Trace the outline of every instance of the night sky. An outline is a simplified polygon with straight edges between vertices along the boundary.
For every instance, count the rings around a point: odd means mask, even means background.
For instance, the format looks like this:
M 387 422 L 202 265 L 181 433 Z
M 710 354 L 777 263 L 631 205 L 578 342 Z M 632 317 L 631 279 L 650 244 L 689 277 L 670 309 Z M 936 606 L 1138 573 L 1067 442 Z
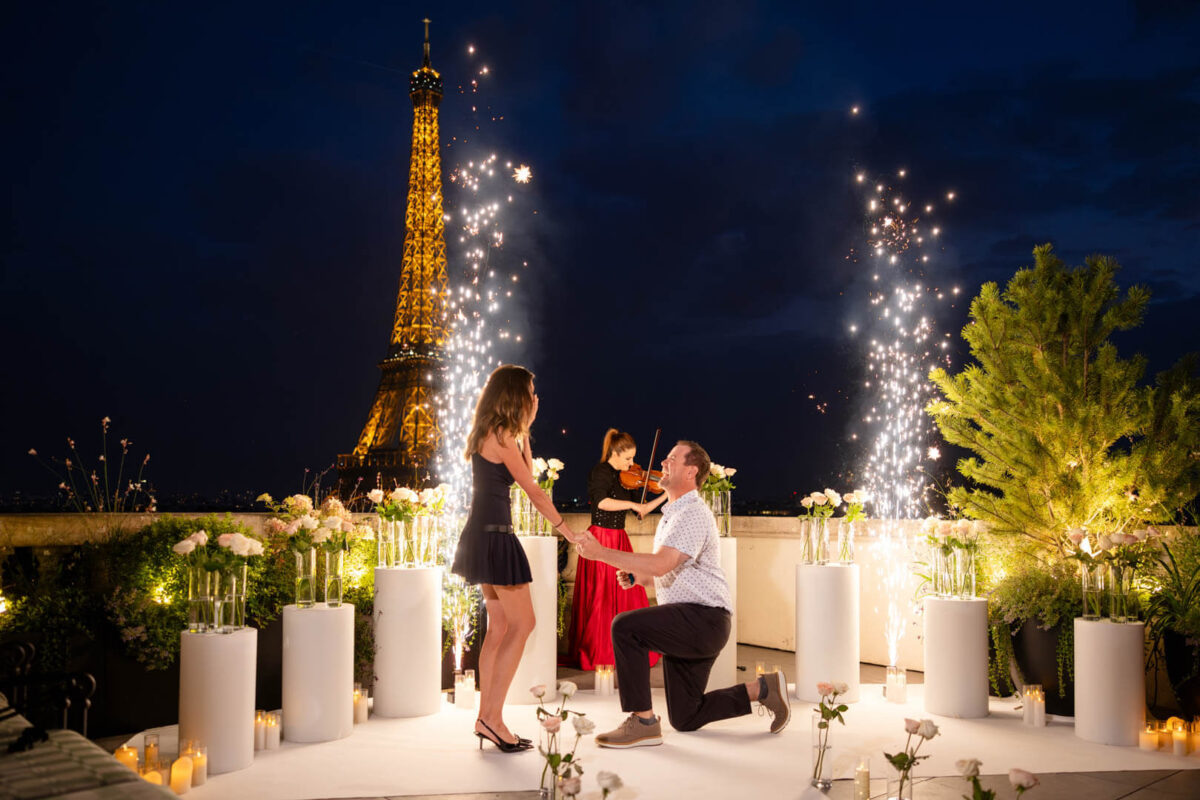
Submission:
M 505 314 L 523 341 L 506 354 L 536 371 L 542 412 L 534 428 L 536 453 L 566 461 L 558 496 L 580 494 L 608 425 L 632 431 L 644 463 L 653 433 L 702 441 L 716 461 L 739 468 L 737 498 L 780 503 L 794 491 L 850 487 L 863 461 L 861 410 L 866 344 L 848 328 L 869 323 L 872 263 L 863 256 L 865 196 L 853 180 L 860 171 L 894 185 L 915 203 L 933 202 L 942 233 L 923 281 L 961 294 L 933 308 L 957 364 L 967 303 L 985 280 L 1005 281 L 1047 241 L 1072 265 L 1098 251 L 1122 262 L 1121 283 L 1146 283 L 1155 295 L 1143 329 L 1117 339 L 1123 355 L 1143 350 L 1157 371 L 1200 342 L 1200 3 L 1163 1 L 1074 3 L 699 3 L 22 3 L 9 9 L 2 35 L 6 200 L 0 236 L 0 323 L 7 354 L 0 403 L 0 497 L 51 493 L 54 481 L 26 452 L 63 456 L 70 435 L 86 457 L 97 452 L 101 416 L 152 460 L 147 474 L 162 495 L 292 491 L 353 446 L 373 398 L 390 331 L 400 267 L 412 112 L 407 75 L 421 63 L 422 17 L 432 16 L 432 61 L 447 83 L 441 117 L 444 171 L 490 153 L 534 169 L 530 185 L 505 184 L 504 244 L 491 263 L 521 278 Z M 452 283 L 465 262 L 455 235 L 448 236 Z M 462 197 L 446 185 L 450 214 Z

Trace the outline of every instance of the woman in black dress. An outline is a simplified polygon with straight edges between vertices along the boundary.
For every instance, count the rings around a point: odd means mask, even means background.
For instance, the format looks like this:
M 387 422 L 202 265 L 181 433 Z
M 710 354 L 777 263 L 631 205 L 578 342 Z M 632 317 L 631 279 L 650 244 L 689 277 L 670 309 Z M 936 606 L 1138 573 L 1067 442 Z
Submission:
M 486 738 L 504 752 L 516 752 L 532 747 L 529 741 L 514 735 L 502 721 L 503 704 L 535 620 L 530 594 L 531 573 L 528 560 L 512 529 L 509 488 L 515 480 L 537 509 L 570 542 L 578 539 L 532 476 L 529 431 L 539 409 L 531 372 L 521 366 L 505 365 L 492 372 L 478 400 L 465 454 L 472 464 L 473 488 L 470 512 L 459 541 L 451 571 L 471 583 L 479 583 L 487 609 L 487 628 L 479 655 L 480 708 L 474 731 L 481 741 Z

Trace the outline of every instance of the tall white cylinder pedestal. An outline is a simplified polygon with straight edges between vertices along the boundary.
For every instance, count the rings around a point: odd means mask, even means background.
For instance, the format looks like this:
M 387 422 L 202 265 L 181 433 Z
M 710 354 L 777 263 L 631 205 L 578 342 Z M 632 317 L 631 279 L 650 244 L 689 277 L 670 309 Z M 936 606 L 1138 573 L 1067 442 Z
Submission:
M 845 682 L 849 688 L 839 701 L 858 702 L 860 690 L 860 640 L 859 636 L 860 612 L 860 574 L 858 565 L 831 564 L 827 565 L 797 564 L 796 569 L 796 641 L 795 696 L 802 701 L 817 702 L 821 699 L 816 688 L 818 682 Z
M 929 597 L 924 600 L 924 708 L 928 713 L 957 718 L 975 718 L 988 716 L 988 633 L 987 600 L 979 598 L 961 599 Z
M 1077 617 L 1074 622 L 1075 694 L 1075 734 L 1082 739 L 1107 745 L 1138 746 L 1138 733 L 1143 729 L 1145 716 L 1145 684 L 1143 660 L 1144 627 L 1142 623 L 1113 623 L 1106 620 L 1086 620 Z
M 349 736 L 353 729 L 353 692 L 354 606 L 350 604 L 334 607 L 318 604 L 308 608 L 286 605 L 283 612 L 282 685 L 283 738 L 296 742 L 325 742 Z
M 518 538 L 530 563 L 532 582 L 530 589 L 535 618 L 535 627 L 526 642 L 523 654 L 505 700 L 506 704 L 535 704 L 539 701 L 530 694 L 530 687 L 541 684 L 547 686 L 547 693 L 543 700 L 547 705 L 557 697 L 557 631 L 558 573 L 557 568 L 558 536 L 519 535 Z
M 719 537 L 720 565 L 725 575 L 734 608 L 731 614 L 731 627 L 729 639 L 713 665 L 705 691 L 726 688 L 740 682 L 738 677 L 737 664 L 737 539 L 733 537 Z
M 375 595 L 374 620 L 376 652 L 375 656 L 374 713 L 382 717 L 412 717 L 438 713 L 441 705 L 441 605 L 442 573 L 439 567 L 421 568 L 376 568 L 375 573 Z M 285 727 L 289 724 L 285 715 Z
M 228 633 L 192 633 L 184 631 L 181 635 L 179 716 L 178 734 L 181 742 L 192 738 L 208 746 L 208 771 L 210 775 L 236 771 L 250 766 L 254 758 L 255 691 L 258 629 L 244 628 Z

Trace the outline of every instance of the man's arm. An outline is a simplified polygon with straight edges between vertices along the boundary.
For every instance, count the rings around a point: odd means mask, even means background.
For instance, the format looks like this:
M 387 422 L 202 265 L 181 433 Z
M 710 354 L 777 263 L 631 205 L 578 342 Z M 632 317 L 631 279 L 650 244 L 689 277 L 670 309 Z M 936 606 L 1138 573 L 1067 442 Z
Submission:
M 585 532 L 585 540 L 578 545 L 580 553 L 583 557 L 609 564 L 618 570 L 634 574 L 640 581 L 653 577 L 660 577 L 672 571 L 688 559 L 689 555 L 670 547 L 660 547 L 655 553 L 633 553 L 604 547 L 589 533 Z

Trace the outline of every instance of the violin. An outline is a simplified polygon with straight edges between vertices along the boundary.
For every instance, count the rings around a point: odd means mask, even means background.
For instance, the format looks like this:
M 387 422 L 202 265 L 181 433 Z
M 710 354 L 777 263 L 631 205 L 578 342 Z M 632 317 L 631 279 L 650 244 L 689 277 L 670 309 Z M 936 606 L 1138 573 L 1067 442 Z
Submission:
M 663 490 L 657 481 L 663 476 L 660 470 L 650 470 L 648 474 L 640 465 L 633 463 L 630 468 L 619 473 L 620 484 L 629 491 L 640 488 L 646 489 L 655 494 L 660 494 Z

